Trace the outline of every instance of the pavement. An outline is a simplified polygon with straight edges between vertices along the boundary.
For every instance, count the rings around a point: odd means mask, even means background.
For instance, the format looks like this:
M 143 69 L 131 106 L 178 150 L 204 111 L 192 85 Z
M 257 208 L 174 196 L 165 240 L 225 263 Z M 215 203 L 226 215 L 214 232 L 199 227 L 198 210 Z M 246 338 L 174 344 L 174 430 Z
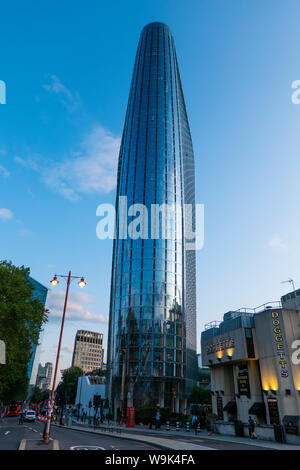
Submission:
M 46 445 L 42 439 L 22 439 L 18 450 L 40 450 L 38 451 L 44 450 L 48 450 L 46 451 L 53 450 L 60 450 L 59 440 L 52 440 L 47 444 Z
M 210 447 L 207 447 L 203 445 L 200 445 L 200 442 L 195 443 L 178 440 L 174 441 L 164 438 L 160 436 L 151 436 L 146 434 L 142 435 L 128 432 L 123 432 L 122 430 L 122 434 L 118 434 L 118 439 L 124 439 L 128 441 L 132 441 L 139 442 L 146 444 L 154 445 L 161 449 L 170 450 L 215 450 Z M 114 432 L 105 431 L 106 427 L 95 429 L 77 425 L 73 425 L 70 429 L 93 434 L 105 434 L 106 436 L 115 437 L 116 435 Z M 65 428 L 65 426 L 55 425 L 60 427 Z
M 273 441 L 269 441 L 258 439 L 251 439 L 247 437 L 243 437 L 227 436 L 218 434 L 208 435 L 207 430 L 202 430 L 195 437 L 194 430 L 188 432 L 182 428 L 177 432 L 174 428 L 167 431 L 165 427 L 158 430 L 150 430 L 148 426 L 139 425 L 134 428 L 128 428 L 115 425 L 109 427 L 105 425 L 94 428 L 80 422 L 77 422 L 72 424 L 72 429 L 85 429 L 94 432 L 103 433 L 113 435 L 105 430 L 115 428 L 115 432 L 122 432 L 121 436 L 126 439 L 132 438 L 141 440 L 145 442 L 151 442 L 165 448 L 177 450 L 222 450 L 226 449 L 247 450 L 261 450 L 265 449 L 272 450 L 300 450 L 300 446 L 286 444 Z

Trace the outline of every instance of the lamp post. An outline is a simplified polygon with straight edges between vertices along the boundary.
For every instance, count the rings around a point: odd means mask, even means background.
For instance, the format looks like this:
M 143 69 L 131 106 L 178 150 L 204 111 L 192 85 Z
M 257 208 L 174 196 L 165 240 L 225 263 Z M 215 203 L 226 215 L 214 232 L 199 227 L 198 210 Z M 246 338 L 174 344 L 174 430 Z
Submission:
M 55 369 L 53 379 L 52 390 L 50 402 L 50 407 L 49 407 L 47 420 L 44 433 L 44 442 L 49 444 L 50 436 L 50 427 L 52 415 L 54 394 L 55 390 L 57 372 L 59 360 L 61 345 L 63 331 L 66 311 L 69 291 L 70 284 L 72 279 L 81 279 L 78 283 L 79 287 L 83 288 L 86 284 L 83 277 L 73 276 L 71 274 L 70 270 L 68 276 L 64 275 L 57 276 L 62 278 L 67 279 L 67 285 L 65 297 L 63 313 L 60 334 L 57 353 L 56 360 Z M 50 283 L 55 287 L 59 282 L 56 274 Z

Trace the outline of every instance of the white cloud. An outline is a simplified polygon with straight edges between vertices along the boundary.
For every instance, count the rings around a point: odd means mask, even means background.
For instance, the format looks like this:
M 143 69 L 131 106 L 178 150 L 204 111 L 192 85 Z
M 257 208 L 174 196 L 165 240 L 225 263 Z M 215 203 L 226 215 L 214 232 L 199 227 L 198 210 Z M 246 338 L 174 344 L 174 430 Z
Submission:
M 0 175 L 1 173 L 3 177 L 4 175 L 4 178 L 8 178 L 10 175 L 10 174 L 6 168 L 0 165 Z
M 118 157 L 121 139 L 117 136 L 115 136 L 108 130 L 97 124 L 86 134 L 79 146 L 79 151 L 73 152 L 61 162 L 57 162 L 47 163 L 38 155 L 25 159 L 16 156 L 14 160 L 23 166 L 38 172 L 47 186 L 67 199 L 71 201 L 79 200 L 81 195 L 85 194 L 108 193 L 115 188 L 117 179 L 117 167 Z
M 100 314 L 95 314 L 90 312 L 83 304 L 93 304 L 93 299 L 89 294 L 81 292 L 76 292 L 70 294 L 68 301 L 66 317 L 70 320 L 77 320 L 105 324 L 108 322 L 108 318 Z M 51 290 L 48 295 L 47 308 L 50 310 L 49 319 L 54 318 L 61 318 L 63 310 L 65 295 L 64 291 L 55 290 Z
M 276 234 L 275 234 L 269 239 L 268 244 L 269 248 L 270 248 L 278 252 L 284 252 L 288 251 L 288 246 L 284 241 L 280 235 Z
M 73 353 L 74 347 L 75 346 L 67 346 L 62 348 L 61 349 L 61 350 L 67 353 Z
M 77 108 L 80 103 L 80 98 L 78 92 L 75 93 L 75 95 L 64 85 L 63 85 L 58 77 L 54 75 L 53 75 L 49 78 L 51 79 L 51 83 L 43 86 L 44 89 L 48 91 L 56 94 L 61 95 L 64 97 L 61 101 L 64 106 L 71 112 L 72 112 Z
M 96 125 L 92 129 L 85 137 L 80 146 L 81 150 L 61 163 L 53 165 L 44 172 L 44 179 L 45 183 L 66 198 L 72 201 L 79 199 L 79 194 L 107 193 L 114 189 L 116 185 L 118 156 L 120 144 L 120 138 L 113 135 L 107 130 L 100 125 Z
M 13 212 L 10 210 L 6 208 L 0 208 L 0 220 L 9 220 L 13 218 Z

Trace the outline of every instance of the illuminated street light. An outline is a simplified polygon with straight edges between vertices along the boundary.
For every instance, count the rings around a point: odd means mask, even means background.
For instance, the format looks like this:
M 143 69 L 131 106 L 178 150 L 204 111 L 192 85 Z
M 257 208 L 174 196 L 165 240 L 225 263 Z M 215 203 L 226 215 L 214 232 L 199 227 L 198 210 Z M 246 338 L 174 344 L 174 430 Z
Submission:
M 56 274 L 50 282 L 52 285 L 53 286 L 55 287 L 59 282 L 57 279 L 57 278 Z
M 79 287 L 81 288 L 85 287 L 86 283 L 83 277 L 82 277 L 80 281 L 78 283 Z
M 50 427 L 53 409 L 54 394 L 55 390 L 57 372 L 59 360 L 62 338 L 63 330 L 66 312 L 69 290 L 71 279 L 81 279 L 78 283 L 81 288 L 85 286 L 86 284 L 83 277 L 71 276 L 71 272 L 70 270 L 68 276 L 63 275 L 59 275 L 58 277 L 63 277 L 61 278 L 67 279 L 67 285 L 65 297 L 64 307 L 61 326 L 60 334 L 57 353 L 55 368 L 52 387 L 51 397 L 50 402 L 50 406 L 44 432 L 44 442 L 49 444 L 50 438 Z M 57 275 L 55 275 L 51 282 L 52 285 L 55 286 L 60 282 L 57 280 Z

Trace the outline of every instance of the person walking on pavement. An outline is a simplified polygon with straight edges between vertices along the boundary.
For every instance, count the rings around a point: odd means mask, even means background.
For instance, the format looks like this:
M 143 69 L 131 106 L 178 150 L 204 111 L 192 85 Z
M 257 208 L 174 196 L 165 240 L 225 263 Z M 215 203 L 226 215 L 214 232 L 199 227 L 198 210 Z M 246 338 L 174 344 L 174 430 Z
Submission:
M 197 435 L 198 419 L 197 415 L 194 412 L 192 419 L 192 427 L 194 427 L 195 433 L 195 435 Z
M 249 430 L 250 438 L 253 439 L 257 439 L 257 437 L 255 431 L 255 422 L 251 416 L 249 416 L 248 425 L 249 423 Z

